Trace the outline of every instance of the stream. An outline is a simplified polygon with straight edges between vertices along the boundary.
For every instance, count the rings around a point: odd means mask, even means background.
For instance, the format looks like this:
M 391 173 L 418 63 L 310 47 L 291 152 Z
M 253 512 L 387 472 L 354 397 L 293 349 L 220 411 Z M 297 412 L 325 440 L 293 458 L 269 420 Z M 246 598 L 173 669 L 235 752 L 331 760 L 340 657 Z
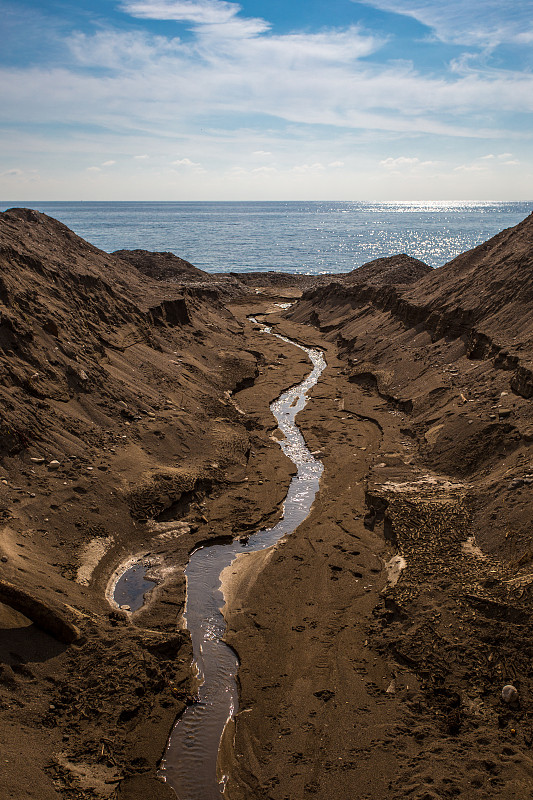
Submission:
M 225 601 L 220 588 L 220 574 L 238 555 L 268 548 L 295 530 L 308 515 L 318 489 L 323 466 L 308 449 L 295 421 L 296 414 L 306 405 L 306 394 L 317 382 L 327 364 L 321 351 L 305 347 L 272 331 L 270 327 L 264 326 L 261 331 L 275 336 L 303 350 L 309 357 L 313 365 L 312 371 L 300 384 L 284 392 L 270 407 L 285 438 L 278 443 L 298 469 L 292 480 L 284 503 L 283 516 L 275 526 L 252 534 L 247 544 L 237 540 L 230 544 L 203 546 L 193 552 L 185 572 L 187 579 L 187 597 L 185 611 L 185 624 L 191 634 L 195 664 L 200 685 L 196 702 L 186 708 L 173 729 L 160 768 L 160 775 L 173 789 L 180 800 L 221 800 L 226 778 L 217 779 L 217 760 L 220 742 L 225 726 L 238 709 L 238 692 L 236 680 L 239 662 L 235 652 L 223 640 L 226 626 L 221 611 Z M 128 604 L 135 601 L 128 595 Z

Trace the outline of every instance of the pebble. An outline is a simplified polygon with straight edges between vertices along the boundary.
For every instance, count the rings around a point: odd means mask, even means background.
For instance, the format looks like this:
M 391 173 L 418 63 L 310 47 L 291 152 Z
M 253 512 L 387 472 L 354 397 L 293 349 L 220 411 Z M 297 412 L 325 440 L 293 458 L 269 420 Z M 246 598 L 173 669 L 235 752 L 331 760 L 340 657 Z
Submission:
M 518 701 L 518 692 L 516 688 L 512 685 L 509 684 L 504 686 L 502 690 L 501 695 L 503 702 L 508 703 L 512 703 Z
M 41 464 L 45 463 L 45 458 L 43 457 L 31 457 L 30 460 L 33 463 L 37 464 Z
M 52 470 L 56 470 L 59 469 L 60 465 L 60 462 L 57 460 L 51 460 L 48 465 L 48 469 Z

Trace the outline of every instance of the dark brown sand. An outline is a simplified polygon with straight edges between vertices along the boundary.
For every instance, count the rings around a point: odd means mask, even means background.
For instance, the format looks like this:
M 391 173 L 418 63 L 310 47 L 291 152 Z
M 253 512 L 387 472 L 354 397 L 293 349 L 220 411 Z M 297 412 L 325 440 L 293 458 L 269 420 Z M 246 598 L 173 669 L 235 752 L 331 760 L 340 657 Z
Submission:
M 151 800 L 174 796 L 155 776 L 169 730 L 193 691 L 190 639 L 180 625 L 184 599 L 183 566 L 198 542 L 251 532 L 278 519 L 293 467 L 273 439 L 275 424 L 267 404 L 310 371 L 306 357 L 293 346 L 257 333 L 245 316 L 270 312 L 268 321 L 289 337 L 326 350 L 328 366 L 298 421 L 312 451 L 319 451 L 326 470 L 310 518 L 272 551 L 239 558 L 225 573 L 227 639 L 240 653 L 240 712 L 225 734 L 219 767 L 229 776 L 226 794 L 231 800 L 338 797 L 353 800 L 530 797 L 533 783 L 531 576 L 532 463 L 532 219 L 441 269 L 420 278 L 402 261 L 413 283 L 379 281 L 384 264 L 366 270 L 364 283 L 315 288 L 284 316 L 275 303 L 301 295 L 302 287 L 242 285 L 236 279 L 206 282 L 186 265 L 186 284 L 179 281 L 180 264 L 161 258 L 144 274 L 116 255 L 103 254 L 45 215 L 20 210 L 0 215 L 0 473 L 0 730 L 2 798 Z M 165 578 L 135 615 L 113 609 L 107 599 L 116 569 L 137 554 L 149 554 L 154 571 Z M 385 564 L 396 556 L 406 560 L 398 582 L 392 586 Z M 519 702 L 503 704 L 500 691 L 507 682 L 518 688 Z

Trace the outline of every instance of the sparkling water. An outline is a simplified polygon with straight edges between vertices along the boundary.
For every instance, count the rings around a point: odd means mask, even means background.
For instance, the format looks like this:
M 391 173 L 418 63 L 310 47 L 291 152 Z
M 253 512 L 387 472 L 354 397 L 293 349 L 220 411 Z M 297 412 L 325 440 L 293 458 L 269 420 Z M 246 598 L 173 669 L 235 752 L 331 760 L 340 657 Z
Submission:
M 533 202 L 347 202 L 77 202 L 18 202 L 0 202 L 0 210 L 15 206 L 34 208 L 60 220 L 82 237 L 105 251 L 121 249 L 141 249 L 153 251 L 170 251 L 208 272 L 231 271 L 241 272 L 272 270 L 310 274 L 347 272 L 375 258 L 405 253 L 436 267 L 524 219 L 533 209 Z

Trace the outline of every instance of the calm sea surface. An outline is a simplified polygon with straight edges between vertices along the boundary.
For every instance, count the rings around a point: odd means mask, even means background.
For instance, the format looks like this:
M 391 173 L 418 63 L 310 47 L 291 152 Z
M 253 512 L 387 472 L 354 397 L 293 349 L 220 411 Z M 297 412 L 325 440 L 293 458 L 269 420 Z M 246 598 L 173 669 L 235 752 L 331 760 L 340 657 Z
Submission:
M 17 205 L 34 208 L 60 220 L 82 237 L 105 251 L 138 248 L 153 251 L 170 251 L 207 271 L 251 271 L 274 270 L 302 273 L 346 272 L 378 257 L 406 253 L 436 267 L 524 219 L 533 209 L 533 202 L 148 202 L 18 202 L 0 203 L 0 211 Z

